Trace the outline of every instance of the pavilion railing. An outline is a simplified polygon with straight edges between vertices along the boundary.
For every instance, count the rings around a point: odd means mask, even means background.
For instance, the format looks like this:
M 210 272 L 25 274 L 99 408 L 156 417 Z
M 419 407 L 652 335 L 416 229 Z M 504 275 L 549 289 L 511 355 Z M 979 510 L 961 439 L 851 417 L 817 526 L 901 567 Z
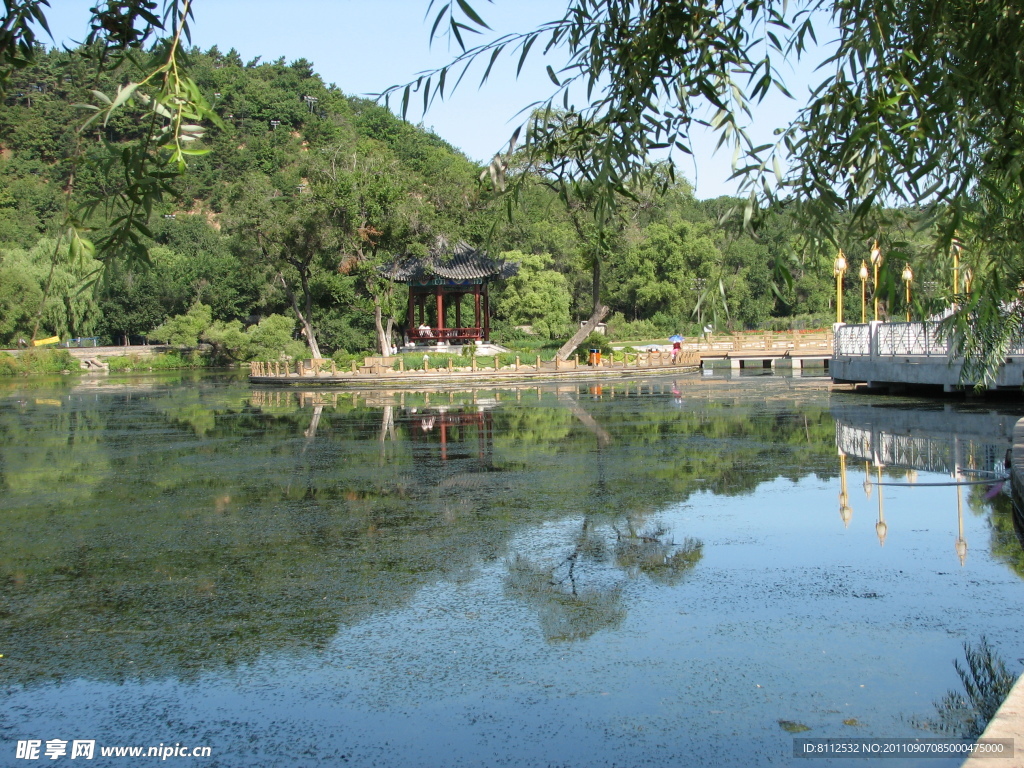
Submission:
M 439 330 L 435 328 L 425 329 L 413 328 L 406 331 L 410 341 L 424 341 L 434 343 L 438 341 L 451 341 L 474 340 L 483 338 L 483 330 L 479 327 L 462 327 L 458 328 L 445 328 Z

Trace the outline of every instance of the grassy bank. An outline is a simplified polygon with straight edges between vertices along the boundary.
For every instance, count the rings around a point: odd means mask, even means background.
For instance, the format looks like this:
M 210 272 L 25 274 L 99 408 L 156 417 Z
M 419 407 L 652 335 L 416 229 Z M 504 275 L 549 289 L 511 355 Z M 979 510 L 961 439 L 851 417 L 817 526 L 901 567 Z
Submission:
M 62 349 L 29 349 L 16 356 L 5 352 L 0 352 L 0 376 L 12 376 L 34 374 L 48 374 L 77 373 L 81 371 L 79 361 L 66 350 Z
M 168 352 L 143 356 L 136 354 L 105 358 L 104 362 L 108 365 L 110 373 L 127 373 L 135 371 L 153 371 L 206 368 L 217 367 L 212 364 L 209 356 L 194 352 Z

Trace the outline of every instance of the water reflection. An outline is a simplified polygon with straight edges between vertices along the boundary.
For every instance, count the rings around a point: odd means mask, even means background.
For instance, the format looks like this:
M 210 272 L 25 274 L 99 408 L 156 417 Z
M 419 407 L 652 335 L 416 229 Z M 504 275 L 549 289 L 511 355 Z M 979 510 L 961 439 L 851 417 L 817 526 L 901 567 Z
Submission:
M 941 409 L 901 408 L 891 405 L 871 406 L 846 404 L 832 409 L 836 420 L 836 441 L 840 471 L 839 513 L 845 527 L 849 526 L 853 514 L 847 489 L 847 460 L 864 464 L 864 499 L 870 499 L 873 488 L 877 488 L 877 518 L 875 532 L 880 545 L 884 545 L 889 532 L 884 510 L 884 487 L 888 485 L 908 488 L 948 486 L 956 505 L 956 530 L 953 549 L 962 567 L 966 563 L 968 547 L 964 532 L 963 492 L 965 488 L 976 495 L 984 490 L 984 501 L 990 501 L 1008 489 L 1009 456 L 1017 415 L 994 412 L 959 411 L 948 405 Z M 918 471 L 948 476 L 950 481 L 932 480 L 922 484 L 918 482 Z M 883 481 L 883 469 L 888 470 L 891 481 Z M 871 478 L 871 467 L 875 469 L 875 480 Z M 899 482 L 900 469 L 905 480 Z
M 428 764 L 445 754 L 451 764 L 773 764 L 793 752 L 779 721 L 802 723 L 815 735 L 836 736 L 856 721 L 859 735 L 914 735 L 907 713 L 924 713 L 952 683 L 948 662 L 962 641 L 986 631 L 1008 659 L 1020 657 L 1013 615 L 1022 608 L 1020 547 L 987 486 L 967 486 L 961 524 L 933 525 L 937 495 L 954 489 L 928 486 L 939 464 L 899 466 L 882 433 L 921 405 L 897 401 L 885 418 L 862 419 L 853 399 L 812 380 L 719 381 L 696 377 L 611 384 L 455 391 L 355 392 L 256 390 L 224 378 L 109 389 L 12 390 L 0 403 L 0 472 L 4 546 L 0 553 L 0 673 L 14 733 L 47 737 L 88 727 L 126 744 L 128 722 L 143 743 L 162 727 L 211 735 L 225 765 L 296 764 L 287 746 L 304 738 L 310 765 L 344 753 L 360 764 Z M 992 431 L 963 410 L 961 476 L 988 465 L 968 443 Z M 972 542 L 965 568 L 945 570 L 953 538 Z M 845 428 L 880 439 L 867 449 L 837 441 Z M 956 456 L 956 451 L 916 443 L 903 456 Z M 902 480 L 906 467 L 921 473 L 914 490 L 878 484 Z M 837 494 L 849 511 L 841 526 L 834 519 Z M 282 737 L 254 744 L 249 736 L 270 729 Z M 892 526 L 884 551 L 877 546 L 878 526 Z

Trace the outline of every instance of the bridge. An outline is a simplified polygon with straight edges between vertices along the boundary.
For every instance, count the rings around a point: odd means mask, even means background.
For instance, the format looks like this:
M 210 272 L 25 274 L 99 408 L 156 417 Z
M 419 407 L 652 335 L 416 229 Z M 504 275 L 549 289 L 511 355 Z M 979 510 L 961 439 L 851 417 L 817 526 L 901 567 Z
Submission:
M 829 368 L 833 380 L 838 383 L 865 383 L 871 388 L 884 387 L 890 390 L 900 390 L 908 386 L 925 386 L 940 387 L 947 392 L 973 387 L 979 382 L 963 378 L 963 361 L 952 352 L 949 341 L 939 332 L 939 322 L 871 322 L 864 324 L 836 324 L 834 336 L 834 346 Z M 1024 381 L 1024 344 L 1018 344 L 1009 351 L 993 382 L 987 385 L 988 389 L 1020 389 Z
M 804 331 L 795 330 L 779 332 L 767 331 L 750 331 L 712 334 L 683 341 L 681 347 L 683 352 L 698 354 L 703 368 L 725 367 L 733 370 L 777 368 L 798 370 L 808 366 L 826 369 L 832 356 L 833 340 L 832 330 L 828 329 Z M 642 344 L 637 348 L 669 351 L 672 344 Z M 618 348 L 632 345 L 621 342 L 612 345 Z

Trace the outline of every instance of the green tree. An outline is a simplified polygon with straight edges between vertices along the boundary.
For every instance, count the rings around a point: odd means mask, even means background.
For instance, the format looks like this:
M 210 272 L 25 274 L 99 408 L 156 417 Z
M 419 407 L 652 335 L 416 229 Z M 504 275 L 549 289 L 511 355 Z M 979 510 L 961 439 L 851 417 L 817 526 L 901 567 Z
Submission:
M 553 259 L 549 254 L 525 254 L 520 251 L 508 251 L 501 254 L 502 259 L 520 264 L 519 272 L 508 280 L 495 304 L 496 313 L 512 324 L 530 324 L 535 332 L 550 339 L 568 326 L 571 297 L 569 292 L 566 278 L 560 273 L 552 269 Z
M 13 274 L 29 276 L 36 286 L 18 301 L 20 305 L 28 301 L 29 296 L 38 297 L 32 310 L 33 321 L 28 330 L 27 338 L 35 338 L 40 327 L 46 336 L 53 334 L 64 337 L 92 335 L 100 318 L 100 306 L 96 299 L 92 282 L 100 267 L 99 263 L 80 252 L 77 259 L 70 259 L 67 251 L 60 249 L 56 240 L 44 237 L 30 249 L 13 248 L 2 251 L 2 262 L 12 269 L 12 279 L 22 281 Z
M 17 263 L 11 264 L 5 259 L 0 259 L 0 337 L 5 345 L 11 346 L 23 339 L 28 340 L 31 336 L 32 327 L 36 312 L 42 300 L 42 291 L 34 277 L 24 264 Z
M 344 194 L 345 190 L 332 189 L 333 195 L 301 191 L 286 194 L 272 187 L 270 180 L 261 175 L 254 175 L 239 189 L 240 195 L 233 210 L 230 226 L 239 253 L 254 257 L 257 268 L 268 269 L 275 285 L 283 290 L 299 323 L 313 359 L 322 357 L 314 322 L 314 278 L 319 270 L 337 268 L 341 243 L 340 233 L 352 229 L 351 208 L 339 204 L 337 194 Z

